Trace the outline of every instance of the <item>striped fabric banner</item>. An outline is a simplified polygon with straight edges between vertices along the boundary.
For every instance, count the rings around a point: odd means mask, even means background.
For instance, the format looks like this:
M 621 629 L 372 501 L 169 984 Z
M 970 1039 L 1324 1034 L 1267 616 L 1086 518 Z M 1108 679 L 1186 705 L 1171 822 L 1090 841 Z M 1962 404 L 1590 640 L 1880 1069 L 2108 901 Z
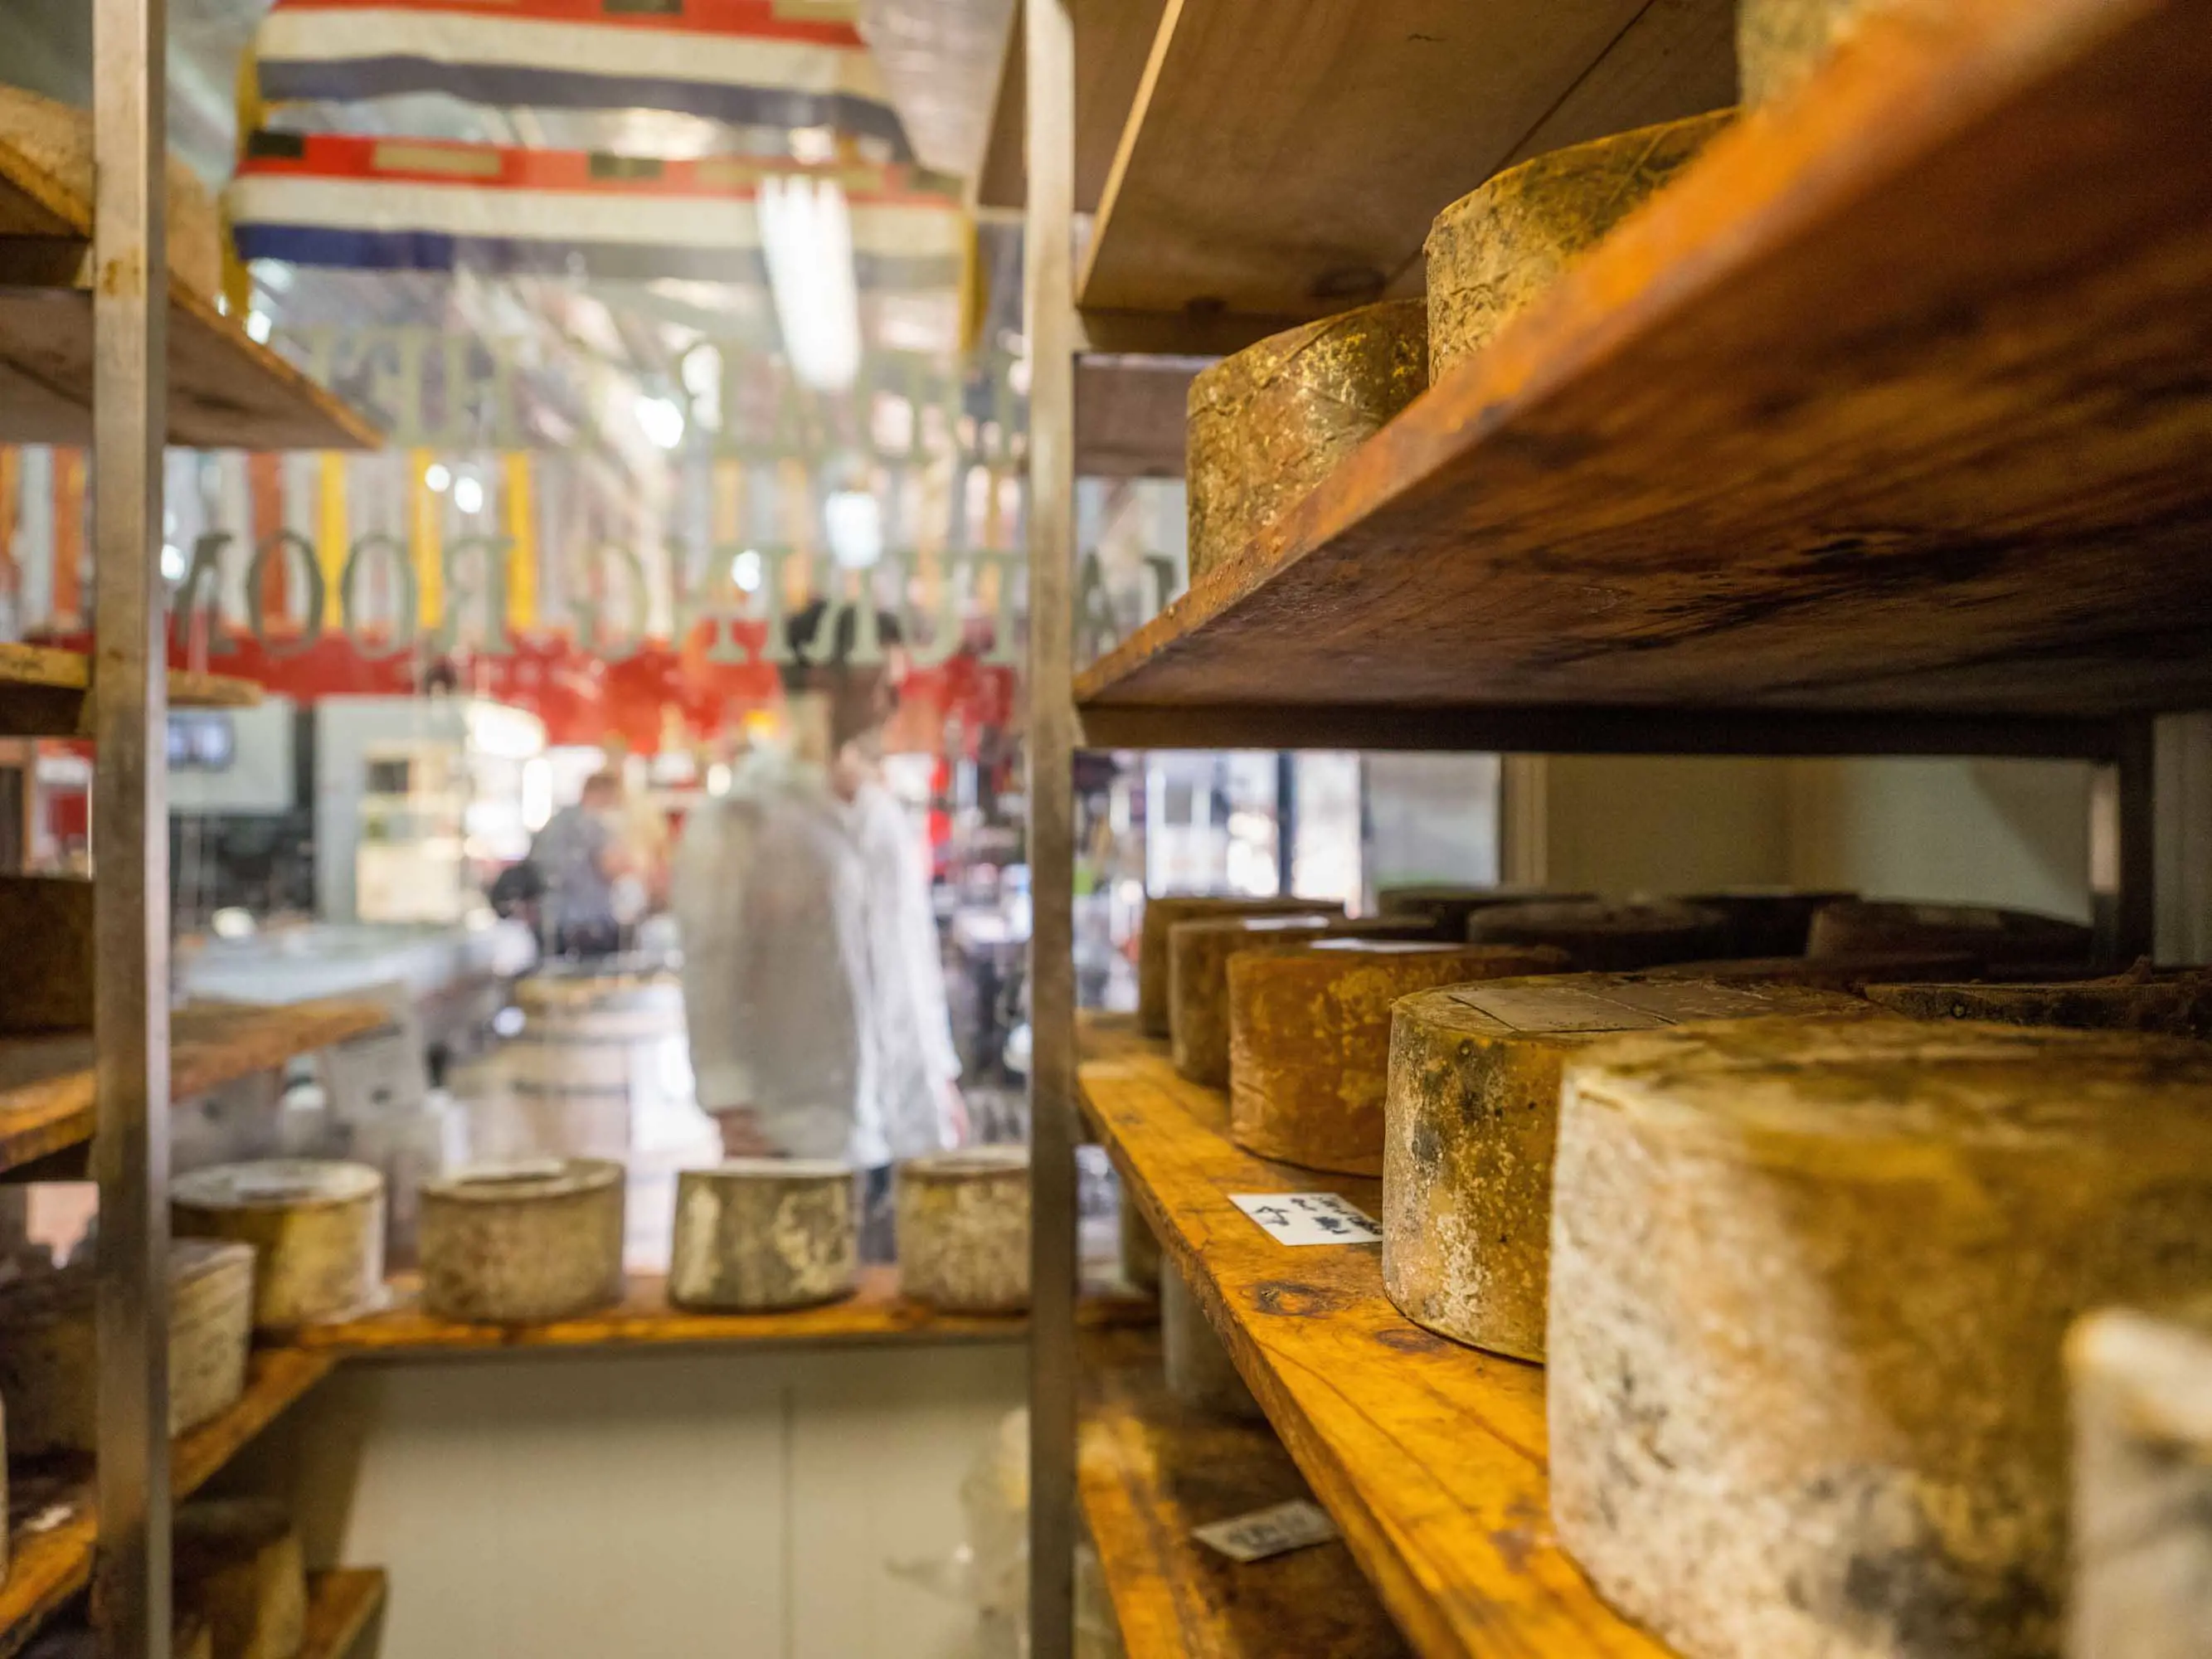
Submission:
M 264 100 L 349 100 L 401 93 L 443 92 L 469 101 L 501 106 L 603 109 L 639 107 L 673 111 L 741 125 L 828 129 L 884 141 L 902 161 L 912 154 L 872 57 L 851 21 L 851 7 L 798 0 L 276 0 L 255 39 Z
M 957 288 L 966 245 L 964 212 L 943 180 L 900 166 L 805 168 L 734 156 L 670 161 L 411 139 L 260 133 L 251 143 L 225 202 L 240 257 L 338 268 L 576 273 L 613 278 L 684 277 L 757 286 L 768 281 L 757 198 L 764 179 L 793 175 L 836 180 L 849 200 L 855 278 L 861 290 L 920 291 Z

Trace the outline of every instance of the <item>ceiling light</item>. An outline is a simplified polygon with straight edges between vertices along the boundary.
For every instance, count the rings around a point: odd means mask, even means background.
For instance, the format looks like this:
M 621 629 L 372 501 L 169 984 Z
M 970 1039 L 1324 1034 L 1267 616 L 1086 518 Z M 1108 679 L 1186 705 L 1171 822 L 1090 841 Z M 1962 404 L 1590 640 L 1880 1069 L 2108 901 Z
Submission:
M 874 494 L 860 490 L 841 490 L 831 493 L 823 502 L 825 527 L 832 554 L 840 568 L 865 568 L 877 564 L 884 550 L 880 507 Z
M 640 396 L 635 405 L 636 419 L 648 440 L 662 449 L 673 451 L 683 443 L 686 423 L 684 411 L 673 400 L 665 398 Z
M 793 373 L 801 382 L 817 391 L 843 391 L 857 378 L 860 352 L 859 305 L 854 275 L 850 216 L 844 192 L 833 180 L 773 175 L 762 182 L 757 203 L 763 246 L 775 307 Z
M 455 505 L 464 514 L 473 514 L 482 510 L 484 504 L 484 492 L 482 485 L 474 477 L 464 476 L 455 481 L 453 490 Z

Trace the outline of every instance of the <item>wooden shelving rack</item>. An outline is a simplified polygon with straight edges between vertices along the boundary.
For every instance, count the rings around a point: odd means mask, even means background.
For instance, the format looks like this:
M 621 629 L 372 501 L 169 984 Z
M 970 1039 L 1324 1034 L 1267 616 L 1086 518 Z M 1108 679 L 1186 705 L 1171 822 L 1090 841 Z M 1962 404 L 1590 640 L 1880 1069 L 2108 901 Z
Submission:
M 1434 213 L 1502 167 L 1571 143 L 1734 102 L 1733 5 L 1711 0 L 1594 0 L 1566 6 L 1169 0 L 1133 80 L 1122 40 L 1090 0 L 1025 0 L 981 198 L 1026 196 L 1030 265 L 1034 984 L 1039 1305 L 1033 1335 L 1033 1640 L 1040 1659 L 1067 1659 L 1073 1588 L 1060 1558 L 1110 1401 L 1084 1392 L 1073 1321 L 1043 1290 L 1069 1259 L 1073 1221 L 1052 1168 L 1085 1114 L 1382 1601 L 1420 1654 L 1657 1655 L 1664 1650 L 1604 1607 L 1548 1536 L 1541 1373 L 1421 1333 L 1389 1307 L 1371 1249 L 1277 1250 L 1226 1199 L 1231 1191 L 1334 1188 L 1373 1210 L 1375 1186 L 1273 1168 L 1227 1141 L 1219 1097 L 1179 1081 L 1156 1048 L 1105 1024 L 1077 1036 L 1069 972 L 1068 769 L 1079 748 L 1382 748 L 1544 752 L 2069 757 L 2102 767 L 2119 884 L 2105 945 L 2124 957 L 2148 948 L 2154 910 L 2153 718 L 2212 705 L 2212 394 L 2198 368 L 2212 351 L 2212 13 L 2188 0 L 1957 0 L 1878 9 L 1801 91 L 1746 118 L 1479 356 L 1447 374 L 1287 514 L 1114 650 L 1079 672 L 1059 605 L 1075 547 L 1068 503 L 1083 456 L 1076 410 L 1085 354 L 1224 352 L 1294 320 L 1421 289 L 1420 246 Z M 1156 1531 L 1109 1527 L 1098 1543 L 1129 1623 L 1150 1625 L 1133 1587 L 1178 1515 L 1160 1498 Z

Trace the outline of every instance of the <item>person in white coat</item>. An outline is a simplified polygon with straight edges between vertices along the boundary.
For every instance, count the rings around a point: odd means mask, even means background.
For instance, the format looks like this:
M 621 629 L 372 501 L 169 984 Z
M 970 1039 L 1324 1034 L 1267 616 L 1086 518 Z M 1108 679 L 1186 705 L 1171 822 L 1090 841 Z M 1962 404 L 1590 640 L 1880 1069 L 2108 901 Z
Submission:
M 708 799 L 690 816 L 677 850 L 670 897 L 682 934 L 686 1016 L 699 1104 L 716 1119 L 727 1155 L 843 1158 L 864 1173 L 864 1251 L 873 1260 L 887 1255 L 890 1168 L 896 1160 L 961 1143 L 966 1131 L 923 847 L 880 776 L 881 734 L 893 702 L 889 674 L 851 661 L 855 623 L 849 609 L 837 612 L 831 641 L 817 642 L 823 608 L 816 605 L 792 619 L 793 651 L 829 660 L 796 663 L 785 675 L 793 739 L 787 748 L 749 755 L 724 796 Z

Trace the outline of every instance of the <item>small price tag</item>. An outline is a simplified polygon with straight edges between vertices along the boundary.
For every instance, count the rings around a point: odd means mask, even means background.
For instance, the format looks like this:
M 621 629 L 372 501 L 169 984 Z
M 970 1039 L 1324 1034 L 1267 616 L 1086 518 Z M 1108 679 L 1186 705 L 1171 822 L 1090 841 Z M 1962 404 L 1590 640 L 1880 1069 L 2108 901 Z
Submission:
M 1230 1519 L 1193 1528 L 1193 1537 L 1238 1563 L 1251 1563 L 1336 1539 L 1340 1532 L 1327 1512 L 1310 1500 L 1291 1500 Z
M 1279 1243 L 1292 1246 L 1378 1243 L 1382 1237 L 1376 1222 L 1355 1206 L 1334 1194 L 1324 1193 L 1230 1194 L 1233 1202 Z

